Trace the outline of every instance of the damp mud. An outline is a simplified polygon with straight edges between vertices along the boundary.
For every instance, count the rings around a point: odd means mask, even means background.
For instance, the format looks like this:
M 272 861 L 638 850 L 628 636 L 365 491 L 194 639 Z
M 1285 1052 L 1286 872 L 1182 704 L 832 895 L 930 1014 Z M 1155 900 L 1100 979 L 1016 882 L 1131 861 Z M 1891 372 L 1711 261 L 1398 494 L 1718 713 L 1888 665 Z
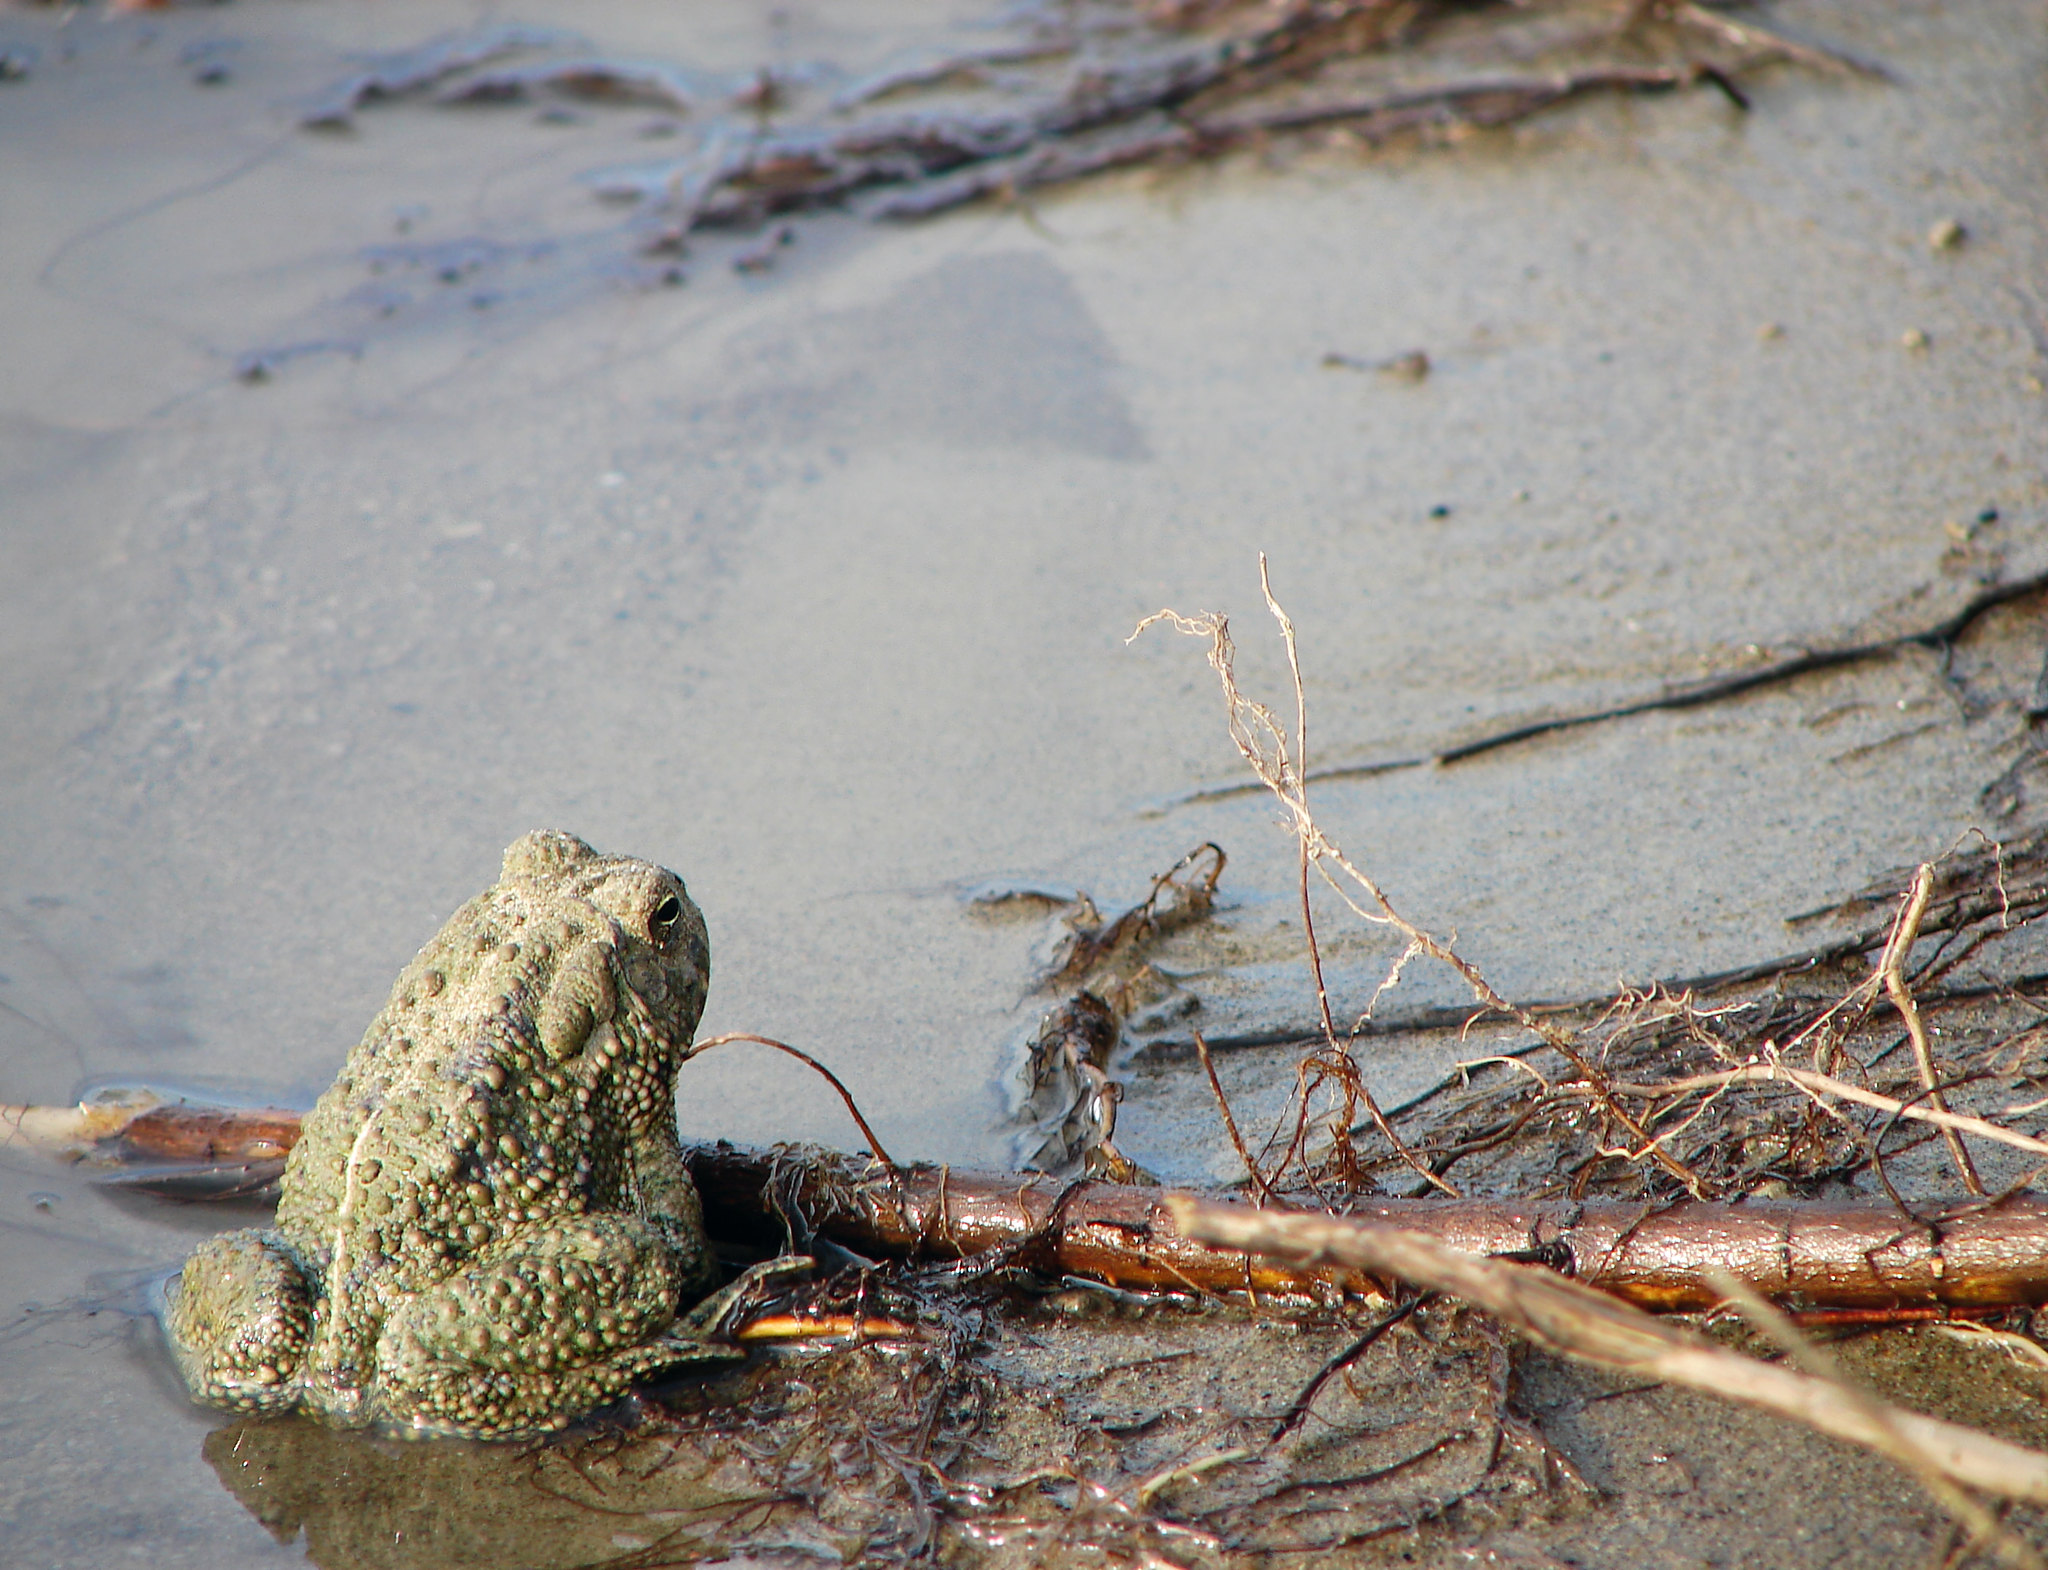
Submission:
M 0 9 L 0 292 L 9 305 L 0 440 L 0 1102 L 58 1104 L 137 1082 L 248 1105 L 310 1106 L 406 961 L 528 828 L 557 827 L 679 870 L 710 924 L 714 977 L 703 1031 L 773 1035 L 831 1066 L 897 1158 L 998 1169 L 1035 1153 L 1027 1068 L 1061 968 L 1198 845 L 1228 854 L 1209 909 L 1149 945 L 1116 1053 L 1086 1065 L 1120 1086 L 1115 1150 L 1167 1183 L 1241 1180 L 1193 1034 L 1247 1131 L 1276 1125 L 1317 1022 L 1292 836 L 1245 772 L 1198 646 L 1140 621 L 1163 606 L 1234 614 L 1244 687 L 1291 712 L 1286 658 L 1264 631 L 1258 553 L 1300 636 L 1316 814 L 1418 923 L 1447 934 L 1514 1001 L 1578 1003 L 1820 949 L 1877 918 L 1842 903 L 1899 868 L 2040 827 L 2046 595 L 2014 589 L 2048 571 L 2048 233 L 2039 207 L 2044 43 L 2028 9 L 1774 4 L 1741 15 L 1876 72 L 1784 60 L 1666 92 L 1589 93 L 1493 127 L 1276 131 L 904 222 L 829 203 L 738 216 L 652 244 L 618 172 L 719 154 L 718 136 L 981 51 L 979 93 L 1041 68 L 994 7 L 693 5 L 475 6 L 239 3 L 222 7 Z M 0 1149 L 0 1562 L 45 1565 L 661 1564 L 744 1546 L 757 1563 L 916 1557 L 1028 1564 L 1082 1550 L 1219 1565 L 1338 1543 L 1362 1562 L 1871 1565 L 1939 1560 L 1950 1526 L 1900 1470 L 1765 1417 L 1529 1353 L 1452 1307 L 1420 1315 L 1343 1383 L 1340 1416 L 1245 1470 L 1231 1461 L 1360 1330 L 1355 1320 L 997 1282 L 919 1352 L 763 1358 L 556 1452 L 383 1444 L 294 1422 L 227 1425 L 185 1402 L 147 1316 L 153 1286 L 202 1236 L 260 1212 L 138 1198 L 12 1144 Z M 1460 1034 L 1464 984 L 1421 960 L 1382 990 L 1401 938 L 1330 912 L 1319 933 L 1330 1001 L 1381 1107 L 1416 1103 L 1467 1060 L 1528 1046 L 1505 1026 Z M 1893 1398 L 2043 1446 L 2041 1373 L 1939 1326 L 1850 1341 L 1836 1355 Z M 684 1069 L 678 1111 L 685 1139 L 859 1145 L 839 1099 L 796 1063 L 734 1043 Z M 1827 649 L 1869 652 L 1678 708 L 1648 701 Z M 1561 1168 L 1526 1139 L 1483 1161 L 1495 1190 L 1536 1192 Z M 2025 1033 L 2025 1003 L 1938 1018 L 1985 1050 Z M 421 47 L 496 29 L 505 49 L 442 75 Z M 1979 977 L 1987 993 L 2048 971 L 2020 934 Z M 1954 1185 L 1936 1139 L 1900 1169 L 1919 1193 Z M 798 1420 L 840 1407 L 878 1414 L 865 1439 Z M 1189 1525 L 1203 1500 L 1243 1512 L 1230 1532 Z M 938 1453 L 969 1491 L 950 1498 L 919 1469 Z

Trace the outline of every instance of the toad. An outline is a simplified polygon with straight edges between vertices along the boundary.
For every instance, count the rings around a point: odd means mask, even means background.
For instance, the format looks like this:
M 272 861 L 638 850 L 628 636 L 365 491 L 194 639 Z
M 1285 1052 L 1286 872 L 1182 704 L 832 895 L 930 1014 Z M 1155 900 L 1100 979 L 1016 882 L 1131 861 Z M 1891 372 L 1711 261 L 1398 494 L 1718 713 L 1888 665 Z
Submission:
M 742 1355 L 707 1338 L 739 1286 L 703 1301 L 720 1278 L 675 1128 L 674 1083 L 704 1006 L 710 964 L 705 924 L 679 877 L 651 862 L 599 853 L 567 832 L 528 833 L 505 852 L 500 882 L 462 907 L 401 973 L 386 1004 L 310 1115 L 286 1166 L 274 1228 L 227 1233 L 199 1246 L 171 1286 L 166 1330 L 194 1398 L 240 1412 L 275 1412 L 301 1405 L 334 1421 L 430 1434 L 509 1439 L 557 1429 L 662 1370 Z

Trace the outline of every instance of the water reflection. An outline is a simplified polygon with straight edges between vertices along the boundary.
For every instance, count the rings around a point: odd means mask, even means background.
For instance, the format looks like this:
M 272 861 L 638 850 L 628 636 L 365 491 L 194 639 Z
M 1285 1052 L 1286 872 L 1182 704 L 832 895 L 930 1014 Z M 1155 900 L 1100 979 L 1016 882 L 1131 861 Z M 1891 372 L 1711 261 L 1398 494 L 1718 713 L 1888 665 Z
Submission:
M 236 1421 L 207 1435 L 202 1452 L 224 1488 L 282 1544 L 303 1537 L 308 1558 L 325 1570 L 490 1570 L 514 1564 L 538 1570 L 688 1560 L 744 1501 L 735 1502 L 716 1486 L 710 1459 L 678 1439 L 646 1444 L 580 1442 L 546 1449 L 453 1442 L 410 1443 L 328 1428 L 310 1419 Z

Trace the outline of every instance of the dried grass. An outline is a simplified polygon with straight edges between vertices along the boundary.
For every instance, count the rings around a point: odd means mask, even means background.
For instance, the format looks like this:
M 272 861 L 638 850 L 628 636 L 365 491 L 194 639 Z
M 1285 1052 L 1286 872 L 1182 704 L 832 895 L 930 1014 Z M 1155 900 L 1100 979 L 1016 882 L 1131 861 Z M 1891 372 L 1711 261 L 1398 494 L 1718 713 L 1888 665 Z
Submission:
M 1844 1102 L 1937 1128 L 1956 1172 L 1973 1197 L 1986 1194 L 1964 1134 L 2047 1155 L 2048 1143 L 1991 1121 L 1951 1111 L 1907 967 L 1937 888 L 1935 864 L 1915 868 L 1870 975 L 1799 1020 L 1782 1048 L 1770 1037 L 1745 1058 L 1727 1028 L 1744 1010 L 1704 1008 L 1693 996 L 1625 995 L 1581 1036 L 1504 998 L 1450 942 L 1403 917 L 1369 873 L 1330 838 L 1310 810 L 1306 703 L 1295 628 L 1274 595 L 1262 555 L 1261 591 L 1283 641 L 1294 701 L 1293 727 L 1240 689 L 1227 618 L 1162 611 L 1141 622 L 1133 637 L 1158 622 L 1205 641 L 1226 705 L 1230 735 L 1260 783 L 1282 807 L 1297 842 L 1302 923 L 1323 1037 L 1302 1059 L 1289 1118 L 1270 1145 L 1282 1155 L 1265 1169 L 1246 1157 L 1257 1198 L 1266 1203 L 1293 1169 L 1312 1192 L 1332 1181 L 1361 1181 L 1359 1105 L 1396 1160 L 1446 1192 L 1449 1164 L 1512 1140 L 1540 1118 L 1569 1120 L 1589 1103 L 1603 1121 L 1594 1159 L 1640 1169 L 1651 1163 L 1697 1199 L 1755 1182 L 1754 1169 L 1705 1174 L 1675 1152 L 1686 1135 L 1725 1136 L 1739 1089 L 1784 1085 L 1806 1101 L 1806 1134 L 1836 1177 L 1865 1164 L 1890 1188 L 1875 1139 L 1848 1122 Z M 2011 1565 L 2043 1564 L 1970 1490 L 2048 1504 L 2048 1458 L 1961 1427 L 1893 1409 L 1845 1384 L 1781 1313 L 1731 1277 L 1723 1296 L 1809 1369 L 1804 1374 L 1744 1359 L 1541 1268 L 1463 1254 L 1426 1235 L 1332 1216 L 1232 1209 L 1169 1199 L 1181 1229 L 1200 1239 L 1303 1263 L 1334 1263 L 1387 1274 L 1481 1307 L 1541 1346 L 1763 1406 L 1891 1457 L 1914 1474 L 1978 1545 Z M 1310 893 L 1312 873 L 1361 921 L 1393 929 L 1404 942 L 1366 1014 L 1419 956 L 1449 966 L 1466 984 L 1483 1014 L 1506 1016 L 1564 1062 L 1572 1077 L 1553 1078 L 1512 1056 L 1478 1060 L 1518 1071 L 1487 1099 L 1488 1124 L 1449 1144 L 1442 1124 L 1425 1144 L 1404 1141 L 1366 1087 L 1355 1050 L 1364 1017 L 1340 1038 L 1324 981 Z M 1867 1022 L 1882 998 L 1904 1024 L 1919 1090 L 1910 1098 L 1892 1097 L 1839 1078 L 1849 1037 Z M 1645 1083 L 1614 1078 L 1611 1067 L 1632 1057 L 1670 1060 L 1672 1046 L 1718 1066 Z M 1312 1169 L 1307 1157 L 1314 1094 L 1334 1080 L 1344 1115 L 1328 1124 L 1333 1158 Z M 2000 926 L 2011 908 L 2002 853 L 1991 847 Z M 1849 1152 L 1825 1138 L 1825 1125 L 1852 1133 Z M 1814 1055 L 1810 1070 L 1783 1061 L 1801 1048 Z M 1302 1411 L 1333 1370 L 1327 1368 L 1303 1395 Z M 1224 1121 L 1241 1153 L 1244 1145 L 1226 1105 Z M 1925 1226 L 1900 1205 L 1906 1223 Z

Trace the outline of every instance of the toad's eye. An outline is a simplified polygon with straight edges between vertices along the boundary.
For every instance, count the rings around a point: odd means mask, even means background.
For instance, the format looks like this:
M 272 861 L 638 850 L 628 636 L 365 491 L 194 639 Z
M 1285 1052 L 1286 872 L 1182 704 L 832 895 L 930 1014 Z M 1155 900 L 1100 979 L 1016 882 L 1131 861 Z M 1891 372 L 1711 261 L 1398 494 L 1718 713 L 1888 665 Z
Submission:
M 662 900 L 649 918 L 649 936 L 658 946 L 666 946 L 673 935 L 681 919 L 682 907 L 677 897 L 671 894 Z

